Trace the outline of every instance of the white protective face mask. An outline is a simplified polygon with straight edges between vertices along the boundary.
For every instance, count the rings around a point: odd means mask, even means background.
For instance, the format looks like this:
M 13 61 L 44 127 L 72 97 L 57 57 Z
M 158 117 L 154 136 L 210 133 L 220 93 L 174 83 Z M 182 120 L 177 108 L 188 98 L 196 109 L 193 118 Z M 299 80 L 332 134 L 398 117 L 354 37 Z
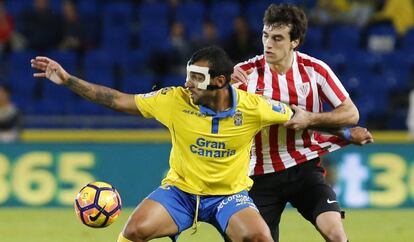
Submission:
M 187 65 L 187 77 L 186 81 L 188 82 L 191 81 L 196 84 L 196 87 L 203 90 L 207 90 L 209 85 L 210 85 L 210 79 L 209 68 L 207 67 L 202 67 L 194 65 Z M 204 76 L 204 81 L 201 82 L 197 81 L 191 80 L 191 73 L 193 73 L 200 74 Z

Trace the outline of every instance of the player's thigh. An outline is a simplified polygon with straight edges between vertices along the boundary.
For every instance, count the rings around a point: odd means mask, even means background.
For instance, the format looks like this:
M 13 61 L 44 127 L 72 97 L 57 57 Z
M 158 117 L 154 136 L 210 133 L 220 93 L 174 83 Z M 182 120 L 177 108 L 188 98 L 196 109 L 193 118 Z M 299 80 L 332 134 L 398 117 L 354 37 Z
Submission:
M 250 177 L 253 179 L 254 183 L 252 188 L 249 192 L 249 196 L 252 198 L 254 203 L 257 207 L 261 215 L 269 226 L 271 230 L 276 229 L 280 221 L 281 215 L 286 205 L 287 201 L 285 196 L 283 190 L 286 185 L 287 176 L 280 174 L 273 173 L 271 174 L 262 175 Z
M 251 207 L 247 207 L 239 211 L 232 215 L 230 219 L 226 230 L 226 234 L 230 239 L 232 241 L 251 241 L 248 239 L 256 238 L 260 238 L 259 242 L 260 241 L 272 241 L 270 231 L 267 225 L 256 209 Z
M 297 194 L 295 194 L 294 198 L 290 201 L 293 207 L 297 208 L 303 217 L 315 225 L 316 225 L 316 218 L 321 214 L 327 212 L 335 212 L 340 218 L 340 209 L 339 204 L 336 198 L 336 195 L 332 188 L 327 184 L 316 184 L 308 187 L 303 187 L 303 191 Z
M 158 202 L 148 199 L 144 199 L 136 208 L 131 215 L 128 220 L 125 226 L 123 233 L 125 235 L 133 235 L 129 237 L 137 237 L 142 238 L 149 239 L 166 236 L 170 236 L 174 235 L 178 233 L 178 227 L 165 207 Z

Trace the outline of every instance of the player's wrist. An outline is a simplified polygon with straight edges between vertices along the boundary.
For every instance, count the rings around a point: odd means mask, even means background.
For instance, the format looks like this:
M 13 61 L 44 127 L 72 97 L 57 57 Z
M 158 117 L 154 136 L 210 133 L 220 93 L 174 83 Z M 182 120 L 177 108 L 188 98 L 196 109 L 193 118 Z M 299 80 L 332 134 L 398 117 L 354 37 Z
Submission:
M 319 122 L 318 121 L 318 115 L 317 113 L 309 112 L 305 111 L 307 119 L 306 117 L 307 122 L 308 120 L 307 125 L 307 127 L 317 127 Z
M 67 73 L 63 73 L 61 78 L 62 80 L 62 85 L 67 86 L 70 82 L 70 80 L 72 80 L 76 78 L 76 77 L 73 76 Z
M 351 141 L 352 137 L 351 130 L 351 128 L 347 127 L 345 129 L 344 127 L 342 134 L 343 132 L 343 138 L 348 141 Z

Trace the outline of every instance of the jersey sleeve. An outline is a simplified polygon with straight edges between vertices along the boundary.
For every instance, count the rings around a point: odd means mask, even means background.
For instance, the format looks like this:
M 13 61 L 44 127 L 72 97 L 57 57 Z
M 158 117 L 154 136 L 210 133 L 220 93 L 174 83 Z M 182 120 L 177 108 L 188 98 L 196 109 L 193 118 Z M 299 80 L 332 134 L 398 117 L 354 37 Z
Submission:
M 323 95 L 322 98 L 326 101 L 333 107 L 335 108 L 344 102 L 349 96 L 348 92 L 346 90 L 338 78 L 331 69 L 330 67 L 321 61 L 317 64 L 316 64 L 315 68 L 319 75 L 317 80 L 318 84 L 321 89 Z
M 259 100 L 258 107 L 257 105 L 257 110 L 259 111 L 261 118 L 261 125 L 262 127 L 269 126 L 275 124 L 282 124 L 288 121 L 292 118 L 293 114 L 293 112 L 289 106 L 281 102 L 270 99 L 263 96 L 258 96 Z
M 135 94 L 135 103 L 137 107 L 141 113 L 145 118 L 154 118 L 166 126 L 169 127 L 172 108 L 174 104 L 175 100 L 175 92 L 176 92 L 175 88 L 164 88 L 157 91 L 152 92 L 144 94 Z

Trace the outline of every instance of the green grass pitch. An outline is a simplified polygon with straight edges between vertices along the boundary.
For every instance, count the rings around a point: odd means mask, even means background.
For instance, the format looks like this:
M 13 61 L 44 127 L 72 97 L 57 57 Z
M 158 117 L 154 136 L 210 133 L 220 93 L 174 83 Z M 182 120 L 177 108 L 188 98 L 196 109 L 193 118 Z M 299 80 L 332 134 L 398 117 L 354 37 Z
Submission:
M 115 242 L 119 232 L 131 211 L 131 209 L 124 209 L 119 220 L 109 227 L 102 229 L 93 229 L 82 225 L 75 215 L 73 209 L 68 208 L 62 209 L 58 208 L 54 209 L 50 208 L 29 209 L 25 208 L 0 208 L 0 241 L 15 242 L 23 242 L 27 241 L 36 242 Z M 414 209 L 383 210 L 365 209 L 347 209 L 344 222 L 350 241 L 355 242 L 369 242 L 414 241 Z M 287 209 L 282 217 L 280 242 L 323 241 L 322 237 L 318 234 L 311 224 L 301 218 L 299 214 L 293 209 Z M 179 238 L 178 242 L 208 242 L 223 241 L 218 233 L 214 228 L 207 224 L 202 223 L 199 228 L 196 234 L 191 235 L 191 230 L 185 231 Z M 168 238 L 152 240 L 158 242 L 170 242 Z

